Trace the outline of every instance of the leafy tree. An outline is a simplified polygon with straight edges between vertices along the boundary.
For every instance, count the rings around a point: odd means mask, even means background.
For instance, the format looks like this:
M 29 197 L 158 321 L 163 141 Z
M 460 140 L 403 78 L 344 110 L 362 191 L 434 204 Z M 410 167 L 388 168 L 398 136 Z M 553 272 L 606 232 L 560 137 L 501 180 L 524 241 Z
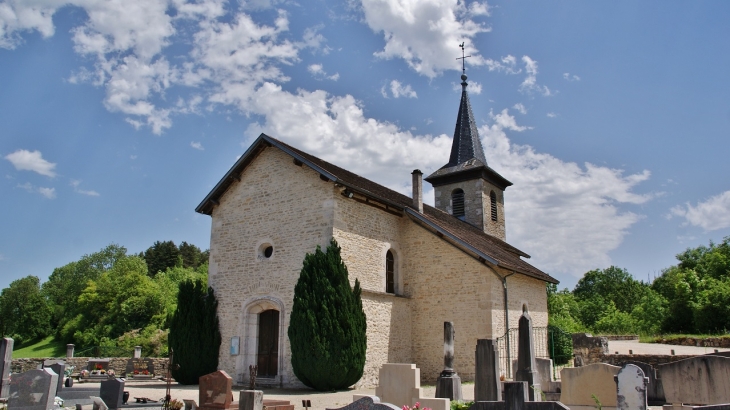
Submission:
M 661 327 L 665 320 L 667 315 L 668 305 L 668 301 L 662 296 L 651 289 L 649 289 L 632 311 L 631 316 L 638 327 L 639 333 L 654 335 L 661 333 Z
M 203 264 L 207 264 L 209 255 L 207 251 L 203 252 L 196 246 L 183 241 L 178 247 L 180 255 L 182 258 L 182 265 L 183 267 L 196 269 Z
M 721 280 L 717 280 L 711 277 L 704 280 L 703 289 L 699 292 L 698 299 L 693 314 L 697 330 L 702 333 L 726 333 L 730 327 L 730 278 L 726 277 Z
M 111 244 L 97 252 L 84 256 L 79 260 L 55 269 L 46 282 L 42 286 L 42 293 L 47 299 L 52 312 L 51 324 L 53 328 L 61 329 L 81 312 L 77 302 L 78 298 L 91 280 L 95 280 L 104 272 L 110 269 L 120 259 L 126 257 L 126 248 L 115 244 Z M 72 343 L 73 339 L 67 338 L 63 342 Z
M 180 283 L 177 301 L 177 307 L 170 324 L 169 344 L 174 353 L 173 364 L 178 364 L 179 368 L 172 370 L 172 375 L 179 384 L 197 384 L 200 376 L 213 372 L 217 369 L 219 349 L 221 344 L 221 338 L 217 313 L 217 301 L 212 288 L 206 288 L 205 282 L 201 279 L 194 281 L 185 281 Z
M 606 312 L 605 312 L 593 327 L 596 332 L 604 334 L 626 334 L 637 333 L 638 329 L 638 326 L 636 322 L 629 313 L 618 310 L 613 301 L 609 301 Z
M 634 306 L 637 302 L 645 293 L 648 286 L 633 278 L 629 272 L 624 269 L 613 266 L 602 270 L 598 269 L 587 272 L 578 282 L 573 292 L 575 296 L 579 301 L 597 297 L 601 297 L 606 301 L 613 301 L 618 310 L 624 312 L 631 312 Z
M 147 263 L 149 275 L 153 277 L 160 272 L 163 272 L 180 264 L 180 251 L 173 241 L 166 241 L 164 242 L 156 241 L 153 245 L 144 252 L 144 259 Z
M 13 337 L 18 344 L 39 339 L 46 336 L 50 333 L 50 321 L 51 313 L 45 298 L 41 295 L 40 280 L 35 276 L 28 276 L 11 282 L 8 288 L 3 289 L 0 295 L 0 328 L 3 335 Z
M 350 287 L 347 269 L 340 255 L 341 250 L 333 238 L 324 253 L 318 246 L 314 253 L 306 255 L 300 275 L 294 291 L 294 301 L 288 331 L 292 354 L 292 365 L 294 373 L 302 383 L 317 390 L 326 391 L 346 388 L 356 383 L 363 375 L 366 347 L 366 318 L 362 307 L 360 283 L 356 279 L 354 289 Z

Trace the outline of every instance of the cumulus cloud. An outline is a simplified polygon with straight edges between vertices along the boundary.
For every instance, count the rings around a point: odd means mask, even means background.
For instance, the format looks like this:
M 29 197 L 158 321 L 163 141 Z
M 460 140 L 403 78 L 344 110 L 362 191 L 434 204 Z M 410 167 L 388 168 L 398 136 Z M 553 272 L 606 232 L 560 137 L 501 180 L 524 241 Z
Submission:
M 97 192 L 93 190 L 85 190 L 80 188 L 81 181 L 77 180 L 71 180 L 70 184 L 73 188 L 75 192 L 83 195 L 92 196 L 96 197 L 101 195 Z
M 53 199 L 56 197 L 55 188 L 41 187 L 37 187 L 29 183 L 19 184 L 18 183 L 17 187 L 25 190 L 30 193 L 37 193 L 42 195 L 48 199 Z
M 586 271 L 597 267 L 608 266 L 611 262 L 608 253 L 619 246 L 632 225 L 641 219 L 640 215 L 620 209 L 619 204 L 641 204 L 651 199 L 651 195 L 634 194 L 633 188 L 650 177 L 649 171 L 625 176 L 622 170 L 586 163 L 581 166 L 575 163 L 563 161 L 549 154 L 536 152 L 531 146 L 512 144 L 506 132 L 519 132 L 527 128 L 518 124 L 506 109 L 497 114 L 492 114 L 492 124 L 480 128 L 489 165 L 515 184 L 506 191 L 507 240 L 532 255 L 531 263 L 547 272 L 565 272 L 579 277 Z
M 339 73 L 337 73 L 330 75 L 324 70 L 322 64 L 310 64 L 307 69 L 316 79 L 322 80 L 320 79 L 329 79 L 335 81 L 339 80 Z
M 524 55 L 521 59 L 525 65 L 525 70 L 527 75 L 519 88 L 520 91 L 526 93 L 531 93 L 536 92 L 549 97 L 552 93 L 550 89 L 546 86 L 537 84 L 537 79 L 538 67 L 537 62 L 528 56 Z
M 511 55 L 506 55 L 508 56 L 502 57 L 499 61 L 491 59 L 484 60 L 489 71 L 503 72 L 507 74 L 519 74 L 523 70 L 517 67 L 517 58 Z
M 671 208 L 671 216 L 677 216 L 685 219 L 685 224 L 700 227 L 707 231 L 711 231 L 730 227 L 730 191 L 726 191 L 704 201 L 700 201 L 694 206 L 689 203 Z
M 383 33 L 385 44 L 384 49 L 374 54 L 383 59 L 401 58 L 417 73 L 432 78 L 445 70 L 458 68 L 455 61 L 444 57 L 451 55 L 455 57 L 460 56 L 458 45 L 467 40 L 474 38 L 478 33 L 490 31 L 490 28 L 472 18 L 477 15 L 489 14 L 485 3 L 471 3 L 468 7 L 465 2 L 459 2 L 452 0 L 430 0 L 417 2 L 406 0 L 362 0 L 362 6 L 367 24 L 376 33 Z M 467 64 L 484 65 L 484 59 L 478 55 L 478 50 L 467 41 L 466 50 L 473 58 L 467 59 Z
M 10 161 L 17 170 L 23 170 L 32 171 L 52 178 L 56 176 L 54 170 L 57 165 L 42 158 L 42 153 L 39 151 L 30 151 L 21 149 L 5 156 L 6 160 Z
M 417 98 L 417 93 L 412 89 L 411 85 L 404 85 L 397 80 L 392 80 L 390 83 L 390 91 L 393 98 L 398 98 L 402 97 L 411 98 Z M 385 87 L 381 88 L 381 93 L 384 97 L 388 98 L 388 94 Z
M 50 1 L 8 0 L 0 4 L 0 47 L 10 49 L 12 49 L 22 43 L 21 32 L 37 30 L 45 39 L 51 36 L 55 33 L 55 28 L 53 24 L 52 17 L 55 11 L 62 4 L 58 1 Z
M 521 103 L 518 103 L 514 105 L 513 108 L 522 114 L 527 114 L 527 110 L 525 106 Z
M 582 79 L 578 76 L 573 74 L 568 73 L 564 73 L 563 76 L 563 78 L 567 81 L 573 82 L 575 81 L 579 81 Z
M 195 142 L 191 141 L 190 144 L 191 147 L 197 150 L 203 151 L 204 149 L 204 148 L 200 142 Z

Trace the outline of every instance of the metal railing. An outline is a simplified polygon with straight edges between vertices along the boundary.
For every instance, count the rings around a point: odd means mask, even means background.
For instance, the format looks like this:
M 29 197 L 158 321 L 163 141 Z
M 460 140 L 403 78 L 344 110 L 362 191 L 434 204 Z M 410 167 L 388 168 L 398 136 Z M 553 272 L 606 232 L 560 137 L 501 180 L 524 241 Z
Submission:
M 560 380 L 560 374 L 559 370 L 568 365 L 572 365 L 572 338 L 570 334 L 555 326 L 547 327 L 533 327 L 533 338 L 535 357 L 540 358 L 553 359 L 553 380 Z M 518 350 L 518 342 L 519 328 L 511 328 L 502 336 L 496 339 L 499 358 L 499 363 L 502 374 L 507 379 L 513 379 L 515 373 L 513 362 L 517 360 Z M 556 348 L 560 344 L 564 349 Z M 566 344 L 571 346 L 565 350 Z M 571 357 L 562 357 L 567 354 Z M 567 349 L 569 353 L 565 353 Z

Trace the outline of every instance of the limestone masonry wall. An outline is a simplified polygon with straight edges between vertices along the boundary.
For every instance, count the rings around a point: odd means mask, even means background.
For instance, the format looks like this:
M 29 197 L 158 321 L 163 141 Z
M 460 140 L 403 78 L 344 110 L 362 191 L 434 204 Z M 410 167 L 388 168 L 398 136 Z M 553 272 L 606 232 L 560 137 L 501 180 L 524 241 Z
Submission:
M 24 372 L 38 368 L 46 360 L 61 360 L 65 362 L 67 366 L 75 366 L 74 373 L 87 368 L 89 357 L 75 357 L 71 358 L 24 358 L 12 360 L 11 369 L 20 368 L 20 372 Z M 117 357 L 113 358 L 109 358 L 109 368 L 114 370 L 115 374 L 119 377 L 123 377 L 126 371 L 127 365 L 131 357 Z M 147 358 L 154 363 L 154 371 L 155 375 L 166 375 L 166 367 L 168 362 L 168 358 Z
M 234 183 L 222 197 L 212 216 L 209 277 L 209 283 L 215 289 L 219 304 L 219 315 L 222 340 L 219 368 L 226 371 L 239 383 L 247 380 L 248 366 L 255 363 L 257 345 L 257 313 L 267 309 L 280 310 L 279 355 L 279 371 L 278 384 L 294 387 L 301 386 L 291 370 L 290 347 L 286 333 L 293 301 L 293 292 L 305 255 L 314 251 L 317 245 L 326 247 L 332 235 L 332 227 L 334 202 L 332 198 L 333 184 L 320 179 L 319 174 L 307 167 L 294 164 L 291 157 L 275 148 L 266 148 L 242 173 L 240 182 Z M 232 355 L 230 351 L 232 337 L 239 337 L 239 355 Z M 273 246 L 273 254 L 268 259 L 263 253 L 267 245 Z

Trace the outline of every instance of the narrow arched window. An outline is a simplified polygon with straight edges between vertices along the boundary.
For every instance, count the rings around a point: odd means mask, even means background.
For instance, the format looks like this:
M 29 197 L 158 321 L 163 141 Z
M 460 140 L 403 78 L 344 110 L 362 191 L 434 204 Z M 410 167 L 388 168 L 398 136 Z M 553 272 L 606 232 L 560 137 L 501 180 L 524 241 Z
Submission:
M 464 190 L 460 189 L 457 189 L 452 192 L 451 196 L 452 202 L 452 215 L 462 220 L 466 219 L 465 218 Z
M 490 192 L 491 213 L 491 220 L 496 222 L 498 219 L 498 213 L 497 215 L 498 210 L 497 203 L 497 199 L 496 195 L 494 191 Z
M 386 254 L 386 293 L 395 294 L 395 266 L 394 255 L 389 249 Z

